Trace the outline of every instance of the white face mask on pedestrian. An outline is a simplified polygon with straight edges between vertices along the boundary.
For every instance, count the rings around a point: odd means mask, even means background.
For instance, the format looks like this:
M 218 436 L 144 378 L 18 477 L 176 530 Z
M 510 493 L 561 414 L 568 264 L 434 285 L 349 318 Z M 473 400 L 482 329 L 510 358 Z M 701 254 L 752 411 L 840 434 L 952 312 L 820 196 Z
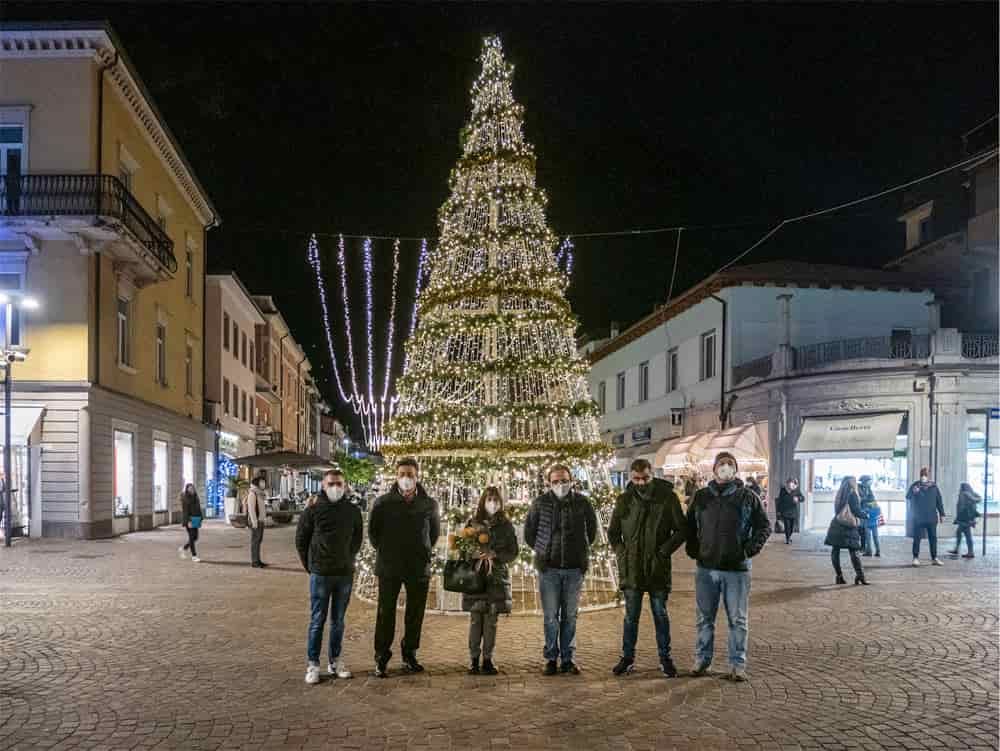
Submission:
M 484 507 L 486 513 L 491 516 L 494 516 L 499 509 L 499 505 L 496 501 L 490 500 L 485 502 Z
M 330 485 L 325 488 L 325 494 L 328 499 L 333 502 L 339 501 L 345 495 L 345 488 L 341 485 Z
M 556 482 L 551 485 L 551 488 L 556 497 L 560 499 L 564 498 L 570 492 L 571 486 L 571 482 Z
M 403 493 L 410 493 L 416 488 L 416 481 L 414 478 L 407 476 L 398 478 L 398 486 Z
M 728 463 L 722 463 L 717 466 L 715 473 L 717 480 L 722 483 L 729 483 L 735 479 L 737 472 L 736 467 Z

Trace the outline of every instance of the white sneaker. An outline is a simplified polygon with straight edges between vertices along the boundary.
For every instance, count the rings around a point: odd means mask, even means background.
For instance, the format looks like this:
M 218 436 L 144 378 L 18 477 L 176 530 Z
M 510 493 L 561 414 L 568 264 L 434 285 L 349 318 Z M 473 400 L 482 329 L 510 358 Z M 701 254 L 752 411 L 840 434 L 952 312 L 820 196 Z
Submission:
M 309 663 L 305 677 L 305 683 L 312 685 L 320 683 L 320 669 L 319 664 Z
M 918 567 L 921 565 L 919 560 L 916 558 L 914 558 L 912 564 L 913 567 Z
M 343 660 L 338 660 L 335 662 L 329 664 L 329 673 L 334 676 L 341 679 L 348 679 L 353 678 L 353 674 L 346 666 Z
M 178 552 L 181 559 L 187 559 L 188 555 L 186 551 L 183 546 L 178 547 Z
M 943 564 L 939 559 L 935 558 L 936 559 L 932 559 L 932 565 L 935 566 L 943 566 Z
M 192 556 L 192 558 L 191 560 L 196 563 L 199 562 L 200 562 L 201 559 L 197 556 Z

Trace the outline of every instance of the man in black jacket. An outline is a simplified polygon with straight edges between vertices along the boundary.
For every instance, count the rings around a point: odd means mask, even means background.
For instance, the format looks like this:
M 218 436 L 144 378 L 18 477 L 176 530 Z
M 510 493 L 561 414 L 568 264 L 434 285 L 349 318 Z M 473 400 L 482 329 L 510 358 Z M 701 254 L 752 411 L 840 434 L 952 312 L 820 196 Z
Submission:
M 706 674 L 714 653 L 715 621 L 721 597 L 727 614 L 729 633 L 728 649 L 732 681 L 746 681 L 746 660 L 748 629 L 748 606 L 751 578 L 751 558 L 761 551 L 771 533 L 771 527 L 759 497 L 737 478 L 738 466 L 735 457 L 726 451 L 716 456 L 713 469 L 715 479 L 697 493 L 689 506 L 687 517 L 686 553 L 697 561 L 696 576 L 697 641 L 696 646 L 696 661 L 692 673 L 697 676 Z
M 920 566 L 919 557 L 922 536 L 926 532 L 929 544 L 932 565 L 937 566 L 943 565 L 937 556 L 937 524 L 943 521 L 945 516 L 942 497 L 939 488 L 930 480 L 930 470 L 923 467 L 920 471 L 920 479 L 911 486 L 906 495 L 907 504 L 907 525 L 911 533 L 913 558 L 912 566 Z
M 414 458 L 402 458 L 396 463 L 397 480 L 388 493 L 376 499 L 369 516 L 369 538 L 377 553 L 375 573 L 379 581 L 379 590 L 374 642 L 376 666 L 375 676 L 385 678 L 395 631 L 397 602 L 401 588 L 406 587 L 406 602 L 404 621 L 405 631 L 401 644 L 402 660 L 407 671 L 417 673 L 424 669 L 416 659 L 430 582 L 431 562 L 440 532 L 440 516 L 437 502 L 429 497 L 419 482 L 419 465 Z
M 630 466 L 630 483 L 615 505 L 608 533 L 609 541 L 616 553 L 620 583 L 625 603 L 625 615 L 623 627 L 622 656 L 613 670 L 614 675 L 625 675 L 633 672 L 639 621 L 644 593 L 648 593 L 662 673 L 670 679 L 678 675 L 671 657 L 670 625 L 666 607 L 672 581 L 671 570 L 671 556 L 685 541 L 686 521 L 672 483 L 652 477 L 652 467 L 646 459 L 636 459 Z
M 580 591 L 589 562 L 589 549 L 597 535 L 597 517 L 589 498 L 572 491 L 572 479 L 569 469 L 563 465 L 553 465 L 546 474 L 551 489 L 534 500 L 526 519 L 524 529 L 525 542 L 534 550 L 542 603 L 545 639 L 544 656 L 546 663 L 544 674 L 556 674 L 557 658 L 561 658 L 561 672 L 576 675 L 581 671 L 574 661 L 576 624 Z
M 338 470 L 330 470 L 324 476 L 320 493 L 310 502 L 300 516 L 296 532 L 296 548 L 303 566 L 310 575 L 311 617 L 308 636 L 306 684 L 315 684 L 319 682 L 320 673 L 319 662 L 324 627 L 328 611 L 331 619 L 328 651 L 330 675 L 341 678 L 353 677 L 340 657 L 344 631 L 344 621 L 352 590 L 355 560 L 363 542 L 363 524 L 360 510 L 345 497 L 347 486 L 345 476 Z

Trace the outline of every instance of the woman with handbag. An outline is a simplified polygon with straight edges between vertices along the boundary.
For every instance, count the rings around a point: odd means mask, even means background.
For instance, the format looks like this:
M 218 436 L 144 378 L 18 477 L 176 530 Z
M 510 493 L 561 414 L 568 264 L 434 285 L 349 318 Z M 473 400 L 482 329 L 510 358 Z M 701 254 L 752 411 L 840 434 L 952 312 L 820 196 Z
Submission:
M 794 478 L 789 478 L 781 489 L 776 502 L 776 510 L 778 519 L 782 522 L 786 543 L 789 545 L 798 519 L 799 509 L 804 500 L 804 496 L 798 488 L 798 480 Z
M 510 613 L 512 608 L 512 592 L 508 566 L 518 555 L 518 543 L 514 527 L 504 512 L 504 500 L 498 487 L 492 486 L 486 488 L 480 499 L 475 515 L 467 523 L 464 531 L 472 529 L 479 547 L 467 555 L 486 583 L 482 592 L 462 594 L 462 609 L 470 613 L 469 646 L 471 667 L 469 674 L 497 675 L 498 671 L 493 663 L 498 617 L 500 613 Z M 483 659 L 480 670 L 480 655 Z
M 203 516 L 200 500 L 193 484 L 188 483 L 179 497 L 182 516 L 182 523 L 188 533 L 188 542 L 179 548 L 179 553 L 182 560 L 188 556 L 186 550 L 190 549 L 193 562 L 200 562 L 196 549 L 196 545 Z
M 848 549 L 855 574 L 855 584 L 869 585 L 863 571 L 859 552 L 862 548 L 860 529 L 867 518 L 861 509 L 856 477 L 848 476 L 843 478 L 835 500 L 834 508 L 835 514 L 830 524 L 825 541 L 826 545 L 832 546 L 831 557 L 834 570 L 836 574 L 836 584 L 846 584 L 840 564 L 840 553 L 842 548 Z

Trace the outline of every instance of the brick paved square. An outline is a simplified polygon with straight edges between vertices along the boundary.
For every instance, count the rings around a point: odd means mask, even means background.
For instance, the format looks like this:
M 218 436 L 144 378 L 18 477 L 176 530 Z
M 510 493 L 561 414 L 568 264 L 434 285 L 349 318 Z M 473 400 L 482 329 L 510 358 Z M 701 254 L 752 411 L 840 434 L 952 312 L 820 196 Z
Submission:
M 581 614 L 577 654 L 585 673 L 577 677 L 540 675 L 542 635 L 540 616 L 501 618 L 496 659 L 502 673 L 497 678 L 466 676 L 466 616 L 427 616 L 420 656 L 428 671 L 419 677 L 396 673 L 384 682 L 370 677 L 374 607 L 355 599 L 349 609 L 344 655 L 356 678 L 304 685 L 308 581 L 294 556 L 291 527 L 268 530 L 263 555 L 273 565 L 263 572 L 248 567 L 247 532 L 208 523 L 199 542 L 202 564 L 177 558 L 184 531 L 173 527 L 107 541 L 24 540 L 0 555 L 0 749 L 498 749 L 788 749 L 996 749 L 998 716 L 997 545 L 984 560 L 947 562 L 943 568 L 910 568 L 907 540 L 889 539 L 878 562 L 866 558 L 872 587 L 836 587 L 821 537 L 803 537 L 790 546 L 770 544 L 754 564 L 750 617 L 749 684 L 724 681 L 725 623 L 720 613 L 714 676 L 665 680 L 658 671 L 648 611 L 642 615 L 637 673 L 620 680 L 609 673 L 620 649 L 621 610 Z M 693 565 L 679 553 L 669 605 L 675 658 L 683 671 L 690 667 L 694 638 Z

